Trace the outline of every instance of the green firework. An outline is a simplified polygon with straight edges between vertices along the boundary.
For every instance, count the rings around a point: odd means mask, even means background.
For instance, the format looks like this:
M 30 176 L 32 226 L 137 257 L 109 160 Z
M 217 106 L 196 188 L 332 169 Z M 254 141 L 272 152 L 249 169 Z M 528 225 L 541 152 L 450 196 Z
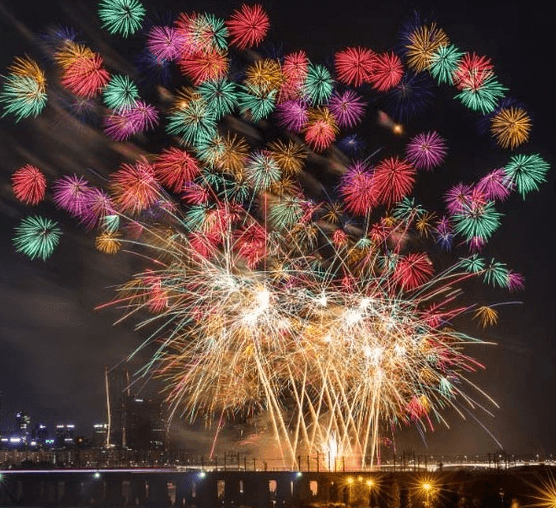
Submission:
M 458 94 L 454 97 L 461 101 L 464 105 L 473 110 L 478 111 L 484 114 L 490 113 L 494 111 L 499 101 L 505 94 L 508 89 L 499 83 L 495 76 L 491 76 L 484 80 L 484 82 L 479 86 L 475 88 L 469 87 L 465 88 Z
M 314 106 L 327 102 L 331 95 L 334 87 L 334 82 L 327 68 L 319 64 L 310 64 L 308 68 L 307 76 L 302 89 L 304 97 Z
M 460 60 L 464 53 L 459 51 L 458 48 L 453 45 L 446 46 L 441 46 L 432 54 L 430 62 L 429 71 L 439 84 L 446 83 L 452 85 L 453 83 L 453 75 L 458 66 Z
M 459 264 L 464 270 L 470 273 L 479 273 L 485 269 L 485 263 L 484 259 L 477 254 L 474 254 L 468 257 L 460 259 Z
M 225 153 L 226 149 L 226 145 L 223 138 L 220 134 L 216 134 L 215 136 L 209 139 L 204 139 L 197 143 L 195 148 L 196 150 L 197 157 L 211 168 L 219 166 L 219 162 Z
M 128 109 L 134 106 L 139 98 L 138 88 L 132 80 L 128 76 L 120 75 L 113 75 L 104 90 L 103 95 L 104 104 L 109 108 L 114 110 L 123 109 Z
M 235 83 L 224 78 L 216 81 L 206 81 L 198 87 L 198 92 L 205 101 L 214 112 L 217 119 L 220 119 L 224 116 L 233 112 L 238 103 L 237 87 Z
M 254 86 L 244 85 L 245 92 L 243 91 L 238 94 L 238 98 L 240 111 L 243 114 L 249 111 L 253 122 L 256 123 L 262 119 L 266 118 L 275 108 L 276 90 L 265 91 L 261 90 Z
M 505 166 L 504 170 L 511 179 L 511 182 L 515 184 L 519 193 L 524 197 L 528 192 L 539 189 L 539 184 L 545 182 L 547 173 L 550 168 L 549 164 L 537 154 L 529 155 L 516 155 L 511 158 L 509 163 Z
M 494 207 L 494 202 L 488 202 L 485 204 L 477 204 L 459 213 L 454 215 L 453 219 L 455 224 L 454 228 L 456 232 L 462 235 L 469 241 L 476 237 L 486 240 L 495 232 L 500 225 L 500 219 L 502 214 L 496 211 Z
M 224 20 L 210 13 L 205 13 L 201 15 L 200 14 L 198 22 L 205 25 L 205 30 L 199 30 L 206 32 L 208 31 L 211 35 L 212 46 L 220 50 L 226 50 L 228 46 L 227 38 L 229 34 Z
M 407 220 L 415 218 L 421 217 L 426 211 L 422 206 L 415 203 L 415 198 L 404 197 L 402 201 L 397 204 L 393 211 L 393 215 L 396 219 L 401 220 Z
M 16 228 L 16 235 L 13 242 L 17 252 L 21 252 L 32 259 L 39 258 L 45 260 L 51 255 L 58 244 L 60 236 L 62 233 L 56 222 L 49 219 L 38 216 L 28 216 L 22 220 Z
M 269 214 L 269 218 L 271 222 L 277 229 L 284 230 L 298 223 L 304 213 L 301 205 L 302 201 L 295 197 L 288 197 L 275 204 L 271 207 Z
M 254 154 L 247 163 L 246 168 L 246 176 L 248 181 L 254 189 L 258 191 L 267 189 L 274 183 L 280 180 L 282 173 L 280 168 L 274 159 L 260 152 Z
M 29 76 L 21 76 L 9 75 L 6 78 L 0 93 L 0 102 L 3 106 L 4 110 L 3 116 L 9 114 L 15 116 L 17 122 L 24 118 L 38 116 L 45 107 L 47 100 L 47 95 L 42 86 Z
M 137 0 L 102 0 L 99 2 L 98 13 L 103 27 L 113 34 L 119 34 L 125 37 L 135 33 L 141 26 L 146 13 L 144 6 Z
M 507 266 L 503 263 L 491 259 L 491 260 L 485 270 L 483 277 L 483 281 L 494 286 L 503 287 L 507 287 L 508 275 L 508 271 Z
M 180 135 L 182 143 L 196 146 L 211 139 L 217 132 L 217 120 L 213 110 L 209 107 L 203 99 L 189 101 L 186 106 L 172 113 L 168 116 L 168 121 L 166 129 L 169 134 Z

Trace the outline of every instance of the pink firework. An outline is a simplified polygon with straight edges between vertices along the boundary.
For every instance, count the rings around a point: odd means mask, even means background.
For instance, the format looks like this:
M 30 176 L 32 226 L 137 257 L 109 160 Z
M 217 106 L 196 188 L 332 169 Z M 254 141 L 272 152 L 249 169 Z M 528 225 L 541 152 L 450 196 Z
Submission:
M 140 100 L 137 100 L 135 105 L 127 111 L 127 115 L 133 124 L 134 126 L 135 132 L 141 132 L 154 129 L 159 121 L 158 111 L 155 107 Z
M 453 215 L 461 212 L 469 206 L 472 201 L 472 186 L 464 183 L 459 183 L 455 185 L 445 193 L 444 200 L 446 204 L 448 212 Z
M 380 162 L 377 166 L 374 173 L 377 196 L 379 202 L 388 206 L 400 201 L 401 199 L 412 191 L 415 180 L 416 171 L 414 167 L 404 160 L 397 157 L 390 157 Z
M 404 73 L 404 69 L 400 59 L 395 53 L 391 52 L 376 55 L 374 64 L 373 71 L 370 77 L 370 82 L 375 90 L 382 92 L 385 92 L 397 86 L 402 78 Z
M 193 182 L 184 184 L 183 191 L 181 197 L 186 203 L 193 205 L 198 204 L 196 205 L 207 203 L 210 197 L 209 189 Z
M 106 216 L 115 214 L 114 206 L 111 199 L 103 190 L 96 188 L 88 188 L 83 198 L 83 204 L 79 216 L 80 221 L 89 230 L 98 226 Z
M 491 172 L 481 179 L 476 185 L 476 187 L 480 192 L 484 194 L 486 200 L 495 200 L 502 201 L 508 197 L 513 187 L 512 183 L 504 169 L 496 169 Z
M 475 236 L 470 239 L 467 243 L 468 243 L 469 250 L 472 252 L 477 253 L 482 251 L 486 244 L 486 240 L 483 238 L 479 236 Z
M 35 166 L 28 164 L 14 171 L 11 178 L 13 191 L 16 198 L 28 205 L 36 205 L 44 199 L 47 184 L 46 179 L 42 172 Z
M 490 57 L 480 56 L 473 53 L 471 54 L 467 53 L 461 59 L 457 68 L 452 75 L 455 87 L 459 89 L 471 89 L 475 90 L 479 89 L 488 78 L 492 77 L 494 73 Z
M 399 258 L 394 271 L 393 277 L 397 284 L 404 290 L 411 290 L 420 286 L 429 280 L 434 271 L 433 265 L 428 257 L 425 253 L 411 253 Z
M 329 104 L 329 108 L 336 121 L 338 126 L 351 128 L 360 123 L 365 113 L 365 108 L 366 104 L 358 94 L 351 90 L 348 90 L 342 93 L 335 93 L 330 100 Z
M 376 55 L 371 49 L 359 47 L 350 47 L 335 54 L 335 65 L 336 73 L 340 82 L 348 85 L 352 85 L 357 87 L 364 83 L 370 82 L 373 73 L 375 68 L 376 60 Z
M 119 112 L 113 112 L 104 118 L 103 121 L 104 131 L 107 137 L 115 141 L 124 141 L 138 132 L 137 126 L 137 122 L 134 118 L 132 110 L 123 110 Z
M 406 158 L 415 168 L 420 169 L 430 170 L 438 166 L 443 162 L 447 152 L 447 146 L 445 140 L 435 131 L 423 133 L 417 135 L 412 138 L 406 147 Z
M 123 212 L 136 213 L 143 211 L 155 203 L 159 196 L 159 186 L 155 178 L 155 172 L 153 166 L 149 164 L 144 158 L 140 158 L 134 165 L 123 163 L 118 170 L 110 175 L 110 188 L 114 196 L 114 202 Z
M 309 114 L 309 122 L 304 131 L 306 143 L 314 150 L 317 152 L 322 152 L 330 146 L 336 138 L 339 131 L 338 127 L 328 108 L 321 108 Z
M 302 131 L 308 122 L 308 109 L 306 104 L 300 100 L 291 100 L 278 105 L 276 109 L 276 115 L 278 120 L 278 124 L 292 132 L 298 133 Z
M 154 26 L 149 32 L 147 39 L 147 46 L 150 52 L 160 61 L 166 60 L 169 61 L 174 61 L 180 58 L 183 51 L 184 45 L 186 40 L 183 34 L 179 32 L 176 28 L 164 26 Z
M 285 56 L 282 66 L 282 72 L 284 77 L 284 81 L 280 87 L 277 102 L 279 104 L 289 100 L 297 99 L 302 96 L 302 87 L 307 76 L 309 61 L 304 51 L 299 51 Z
M 68 212 L 74 216 L 80 217 L 83 212 L 85 204 L 86 196 L 90 189 L 88 182 L 83 177 L 75 175 L 68 175 L 62 177 L 55 182 L 53 186 L 53 198 L 56 206 Z
M 104 67 L 104 62 L 102 57 L 96 53 L 91 57 L 82 57 L 77 59 L 66 68 L 61 80 L 61 84 L 72 93 L 82 98 L 92 98 L 99 94 L 108 82 L 111 77 Z
M 519 273 L 509 270 L 507 276 L 507 288 L 512 292 L 523 290 L 525 286 L 525 279 L 523 275 Z
M 243 4 L 239 10 L 235 10 L 226 23 L 231 39 L 231 44 L 243 50 L 249 47 L 257 46 L 265 37 L 270 26 L 270 22 L 267 14 L 259 4 L 249 5 Z
M 183 192 L 185 184 L 191 182 L 200 172 L 198 161 L 190 154 L 186 151 L 171 147 L 163 151 L 158 157 L 154 165 L 155 172 L 158 179 L 161 183 L 176 192 Z
M 342 178 L 340 188 L 340 192 L 345 203 L 346 210 L 356 215 L 367 215 L 377 203 L 376 194 L 376 189 L 373 182 L 373 174 L 371 169 L 362 162 L 356 162 L 350 166 Z

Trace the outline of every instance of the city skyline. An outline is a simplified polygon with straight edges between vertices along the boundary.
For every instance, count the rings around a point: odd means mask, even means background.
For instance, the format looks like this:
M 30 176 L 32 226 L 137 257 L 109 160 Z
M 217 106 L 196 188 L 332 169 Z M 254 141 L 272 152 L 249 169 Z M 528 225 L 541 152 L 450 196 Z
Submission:
M 129 321 L 113 326 L 120 314 L 114 309 L 92 310 L 112 298 L 112 287 L 139 269 L 136 259 L 124 256 L 113 259 L 95 251 L 93 235 L 83 235 L 75 223 L 63 218 L 64 237 L 54 260 L 33 262 L 14 252 L 10 244 L 14 226 L 27 210 L 15 201 L 8 181 L 12 172 L 28 161 L 45 165 L 53 178 L 77 166 L 86 177 L 90 168 L 108 167 L 127 150 L 119 146 L 117 153 L 92 141 L 84 158 L 65 138 L 52 147 L 43 122 L 38 128 L 25 120 L 15 126 L 10 118 L 0 120 L 1 134 L 6 141 L 0 149 L 2 172 L 0 221 L 3 256 L 0 339 L 5 358 L 0 363 L 0 389 L 3 393 L 3 415 L 19 406 L 47 422 L 62 421 L 74 413 L 76 426 L 105 421 L 104 367 L 120 364 L 146 337 L 133 332 L 134 323 Z M 499 257 L 525 276 L 526 290 L 513 297 L 494 289 L 472 287 L 467 297 L 481 302 L 519 300 L 520 304 L 500 307 L 500 324 L 485 331 L 471 330 L 474 335 L 497 344 L 472 351 L 487 367 L 472 378 L 500 404 L 493 417 L 462 420 L 453 411 L 449 412 L 450 430 L 440 427 L 422 438 L 413 427 L 399 433 L 400 446 L 410 446 L 418 450 L 470 452 L 496 448 L 497 440 L 509 453 L 556 452 L 556 434 L 552 431 L 556 418 L 552 388 L 555 360 L 551 334 L 556 320 L 555 241 L 556 235 L 554 170 L 550 171 L 547 184 L 524 202 L 514 196 L 502 208 L 507 217 L 487 249 L 488 255 Z M 415 8 L 427 14 L 433 10 L 438 22 L 461 47 L 491 56 L 501 79 L 533 113 L 533 130 L 528 152 L 539 153 L 553 166 L 552 139 L 556 134 L 552 121 L 553 104 L 548 20 L 524 2 L 510 3 L 495 11 L 464 3 L 451 5 L 398 1 L 394 7 L 364 6 L 353 0 L 337 4 L 305 1 L 294 7 L 286 2 L 261 2 L 268 11 L 273 28 L 270 38 L 276 44 L 283 39 L 288 51 L 304 48 L 318 61 L 324 61 L 340 48 L 353 44 L 387 49 L 397 44 L 397 32 Z M 14 54 L 33 53 L 33 43 L 25 36 L 57 23 L 80 24 L 93 6 L 81 3 L 73 10 L 65 2 L 57 2 L 52 10 L 40 4 L 34 14 L 29 14 L 24 6 L 4 6 L 19 25 L 2 16 L 2 31 L 7 41 L 0 53 L 0 67 L 5 70 Z M 475 120 L 464 116 L 455 132 L 471 138 L 480 151 L 467 160 L 478 165 L 500 164 L 504 156 L 476 132 Z M 241 4 L 201 0 L 182 9 L 215 11 L 224 17 Z M 465 179 L 466 174 L 459 166 L 438 185 Z M 109 57 L 123 68 L 130 68 L 126 54 L 120 55 L 113 51 Z M 167 0 L 157 4 L 158 15 L 176 4 Z M 144 359 L 139 356 L 129 364 L 130 371 L 140 368 Z M 453 153 L 464 155 L 466 148 L 463 143 L 453 146 Z M 144 380 L 133 383 L 134 393 L 142 393 Z M 144 392 L 157 391 L 155 381 Z M 70 134 L 61 125 L 62 136 Z

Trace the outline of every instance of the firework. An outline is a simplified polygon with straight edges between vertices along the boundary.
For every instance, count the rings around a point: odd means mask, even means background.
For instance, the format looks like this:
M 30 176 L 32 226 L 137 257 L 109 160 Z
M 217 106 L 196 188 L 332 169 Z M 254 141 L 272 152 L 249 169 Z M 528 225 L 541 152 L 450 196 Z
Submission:
M 231 43 L 241 49 L 258 45 L 265 37 L 270 25 L 268 17 L 260 5 L 256 4 L 252 5 L 243 4 L 241 8 L 233 13 L 230 18 L 226 23 L 231 37 Z
M 11 179 L 14 194 L 17 199 L 29 205 L 35 205 L 44 199 L 46 187 L 46 178 L 40 170 L 34 166 L 27 164 L 14 172 Z
M 380 53 L 354 45 L 334 54 L 335 78 L 327 66 L 311 62 L 304 51 L 264 57 L 246 49 L 261 44 L 269 29 L 269 19 L 260 5 L 242 5 L 225 21 L 209 13 L 180 13 L 172 26 L 155 26 L 145 31 L 146 45 L 140 56 L 142 72 L 129 73 L 153 103 L 141 101 L 136 84 L 126 75 L 106 72 L 103 58 L 71 36 L 53 36 L 48 47 L 61 78 L 59 84 L 80 100 L 98 104 L 99 93 L 108 111 L 103 119 L 104 135 L 126 160 L 109 175 L 107 189 L 91 187 L 81 176 L 63 176 L 53 185 L 53 201 L 89 229 L 97 228 L 94 244 L 100 252 L 136 251 L 148 266 L 120 288 L 112 304 L 125 309 L 124 318 L 148 310 L 146 323 L 159 323 L 149 341 L 159 346 L 142 373 L 163 378 L 171 412 L 208 423 L 265 416 L 286 467 L 294 465 L 299 454 L 340 453 L 353 456 L 356 466 L 373 465 L 385 434 L 405 425 L 416 425 L 422 433 L 444 419 L 443 410 L 449 406 L 461 414 L 482 405 L 474 399 L 486 395 L 467 381 L 468 373 L 483 367 L 467 354 L 467 344 L 482 342 L 453 328 L 455 317 L 472 314 L 481 326 L 494 325 L 499 315 L 494 306 L 455 303 L 463 292 L 461 283 L 471 278 L 513 291 L 523 288 L 523 277 L 498 260 L 481 257 L 504 215 L 495 208 L 514 190 L 523 195 L 537 189 L 546 178 L 548 164 L 538 155 L 513 155 L 505 165 L 471 181 L 454 184 L 444 195 L 448 215 L 425 209 L 412 194 L 419 176 L 443 163 L 448 151 L 446 140 L 430 127 L 424 133 L 396 123 L 422 114 L 435 95 L 436 83 L 454 86 L 456 98 L 474 112 L 487 113 L 492 135 L 501 148 L 516 148 L 528 140 L 531 124 L 524 107 L 502 99 L 506 90 L 497 80 L 490 59 L 459 51 L 435 23 L 417 23 L 405 31 L 402 49 Z M 44 74 L 31 59 L 15 59 L 0 95 L 5 112 L 19 119 L 38 114 L 46 102 Z M 17 226 L 15 248 L 31 257 L 47 258 L 58 242 L 60 230 L 51 220 L 32 216 Z M 138 31 L 146 12 L 137 0 L 101 0 L 98 11 L 105 29 L 126 37 Z M 13 173 L 13 190 L 18 199 L 33 206 L 44 197 L 45 183 L 42 173 L 29 164 Z M 376 147 L 347 130 L 364 121 L 366 105 L 372 104 L 383 141 Z M 437 267 L 438 249 L 456 260 L 452 265 Z M 403 155 L 396 154 L 407 132 L 411 134 Z M 148 87 L 152 79 L 164 80 L 154 94 Z M 168 62 L 174 62 L 181 73 L 171 76 Z M 160 110 L 165 128 L 157 128 Z
M 99 3 L 98 14 L 104 28 L 110 32 L 119 34 L 125 37 L 133 34 L 141 27 L 146 11 L 142 4 L 137 0 L 101 0 Z
M 21 252 L 26 255 L 31 259 L 40 258 L 44 261 L 52 254 L 59 242 L 61 231 L 56 222 L 49 219 L 38 216 L 30 216 L 23 219 L 16 228 L 16 235 L 14 238 L 14 244 L 16 251 Z

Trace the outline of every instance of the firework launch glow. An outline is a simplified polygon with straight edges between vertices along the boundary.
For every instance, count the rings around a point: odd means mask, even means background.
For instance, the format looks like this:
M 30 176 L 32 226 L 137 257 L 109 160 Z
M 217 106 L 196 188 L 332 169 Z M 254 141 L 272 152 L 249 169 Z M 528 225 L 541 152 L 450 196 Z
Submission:
M 395 51 L 378 52 L 361 46 L 340 49 L 329 66 L 313 62 L 304 50 L 269 58 L 259 52 L 271 24 L 261 5 L 241 5 L 225 21 L 209 13 L 180 13 L 169 25 L 147 25 L 144 6 L 137 0 L 102 0 L 98 7 L 99 23 L 114 36 L 139 40 L 158 84 L 125 76 L 68 29 L 52 31 L 42 48 L 51 67 L 45 71 L 30 57 L 17 57 L 4 78 L 0 95 L 3 112 L 19 121 L 39 115 L 50 101 L 65 97 L 72 115 L 81 119 L 89 101 L 104 113 L 101 124 L 107 143 L 133 143 L 137 154 L 114 169 L 101 188 L 76 174 L 47 183 L 41 169 L 29 164 L 12 172 L 15 198 L 34 207 L 46 198 L 96 234 L 96 249 L 111 256 L 123 250 L 137 253 L 145 263 L 144 271 L 119 287 L 115 299 L 105 304 L 123 308 L 123 320 L 150 313 L 138 326 L 155 328 L 148 342 L 158 349 L 140 374 L 163 378 L 172 414 L 220 428 L 221 422 L 265 415 L 285 466 L 293 466 L 299 455 L 321 453 L 351 457 L 355 466 L 368 467 L 377 464 L 381 444 L 402 426 L 414 425 L 424 432 L 444 423 L 447 407 L 464 416 L 478 408 L 487 412 L 497 404 L 467 377 L 483 366 L 472 357 L 474 345 L 485 343 L 456 329 L 453 319 L 467 315 L 484 327 L 497 323 L 496 308 L 466 303 L 462 297 L 466 280 L 475 279 L 513 291 L 523 287 L 523 277 L 482 251 L 501 224 L 500 204 L 514 191 L 523 196 L 538 189 L 550 167 L 538 153 L 508 153 L 504 168 L 487 168 L 481 180 L 456 183 L 439 198 L 446 210 L 426 210 L 412 194 L 421 173 L 442 172 L 450 142 L 437 130 L 412 133 L 400 154 L 372 140 L 378 130 L 398 140 L 441 88 L 452 89 L 463 114 L 484 118 L 500 150 L 522 149 L 533 125 L 525 109 L 504 101 L 507 90 L 497 79 L 490 58 L 458 49 L 435 22 L 408 23 Z M 57 246 L 62 231 L 54 221 L 32 214 L 16 227 L 15 248 L 31 258 L 48 258 Z M 362 124 L 372 133 L 363 141 L 352 130 Z M 140 147 L 151 137 L 158 146 L 157 153 Z M 438 252 L 450 263 L 432 262 Z

